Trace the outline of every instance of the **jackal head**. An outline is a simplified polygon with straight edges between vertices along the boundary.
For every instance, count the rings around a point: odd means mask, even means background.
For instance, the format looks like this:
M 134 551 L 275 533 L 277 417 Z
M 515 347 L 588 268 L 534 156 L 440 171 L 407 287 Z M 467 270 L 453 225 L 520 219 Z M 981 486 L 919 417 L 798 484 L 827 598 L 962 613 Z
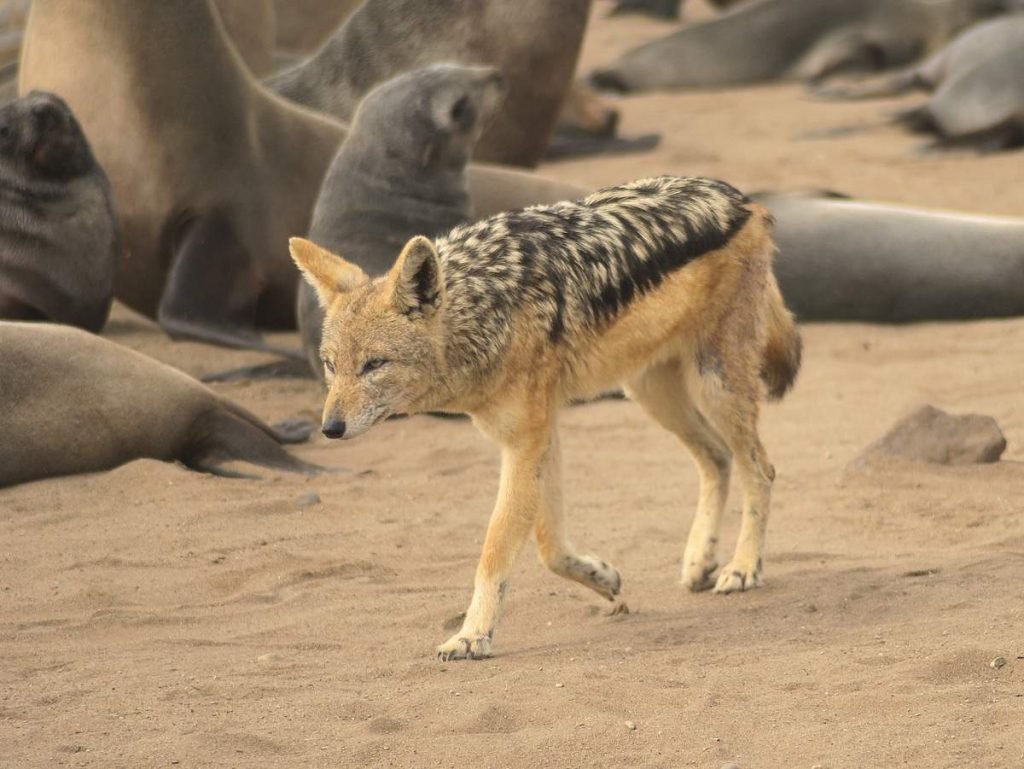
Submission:
M 441 320 L 444 290 L 440 263 L 432 241 L 419 235 L 406 244 L 393 267 L 385 276 L 372 280 L 358 267 L 302 238 L 291 238 L 289 245 L 292 257 L 314 290 L 325 313 L 321 353 L 328 390 L 322 417 L 322 432 L 329 438 L 353 438 L 390 415 L 417 410 L 444 378 L 443 343 Z

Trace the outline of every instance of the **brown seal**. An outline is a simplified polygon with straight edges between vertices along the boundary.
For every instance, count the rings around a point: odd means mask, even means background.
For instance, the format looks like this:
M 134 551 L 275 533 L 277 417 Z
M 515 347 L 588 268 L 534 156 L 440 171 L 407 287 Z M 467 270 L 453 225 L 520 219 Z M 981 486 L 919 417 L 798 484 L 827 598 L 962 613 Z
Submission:
M 600 88 L 628 92 L 673 88 L 719 87 L 788 78 L 816 81 L 841 73 L 878 70 L 907 64 L 923 54 L 936 50 L 971 23 L 1007 10 L 1019 0 L 757 0 L 706 22 L 691 25 L 666 37 L 627 51 L 615 63 L 592 72 L 591 79 Z
M 129 0 L 34 0 L 29 16 L 19 89 L 45 88 L 62 94 L 79 119 L 109 177 L 123 223 L 127 253 L 116 284 L 116 296 L 135 309 L 154 318 L 172 335 L 238 346 L 263 346 L 256 327 L 292 327 L 297 276 L 284 247 L 289 236 L 306 230 L 322 176 L 344 134 L 337 122 L 281 100 L 255 82 L 227 39 L 208 0 L 176 0 L 172 3 Z
M 224 475 L 240 475 L 226 464 L 238 461 L 294 472 L 312 473 L 320 469 L 291 457 L 279 444 L 295 439 L 281 434 L 244 409 L 219 396 L 184 373 L 113 342 L 70 327 L 41 323 L 0 322 L 0 424 L 0 487 L 42 478 L 109 469 L 140 457 L 180 462 L 193 469 Z

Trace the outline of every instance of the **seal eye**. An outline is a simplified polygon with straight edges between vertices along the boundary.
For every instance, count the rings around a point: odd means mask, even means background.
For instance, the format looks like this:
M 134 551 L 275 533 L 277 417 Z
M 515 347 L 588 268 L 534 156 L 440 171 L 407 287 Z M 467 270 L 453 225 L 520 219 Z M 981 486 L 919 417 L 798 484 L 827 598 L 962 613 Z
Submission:
M 359 372 L 359 377 L 379 369 L 387 363 L 390 362 L 382 358 L 372 358 L 365 361 L 362 365 Z

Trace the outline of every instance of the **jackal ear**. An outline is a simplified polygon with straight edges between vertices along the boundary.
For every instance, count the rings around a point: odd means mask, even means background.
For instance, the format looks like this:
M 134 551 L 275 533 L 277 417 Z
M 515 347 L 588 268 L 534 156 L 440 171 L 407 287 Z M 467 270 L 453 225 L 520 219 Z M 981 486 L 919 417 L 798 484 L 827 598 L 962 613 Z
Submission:
M 424 236 L 415 236 L 405 245 L 395 265 L 389 273 L 393 302 L 398 311 L 407 315 L 420 314 L 428 317 L 440 306 L 443 299 L 443 283 L 440 261 L 432 242 Z
M 325 309 L 330 306 L 336 297 L 350 292 L 369 281 L 369 277 L 357 266 L 303 238 L 294 237 L 289 240 L 289 249 L 293 259 L 307 281 L 315 290 L 321 307 Z

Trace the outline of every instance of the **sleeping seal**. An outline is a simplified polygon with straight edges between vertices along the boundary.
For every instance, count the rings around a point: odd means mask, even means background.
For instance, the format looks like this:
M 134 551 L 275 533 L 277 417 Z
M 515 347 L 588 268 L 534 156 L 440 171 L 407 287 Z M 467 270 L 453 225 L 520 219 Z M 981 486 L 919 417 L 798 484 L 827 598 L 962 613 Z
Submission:
M 771 211 L 776 221 L 776 239 L 779 250 L 774 269 L 787 304 L 802 321 L 862 321 L 886 323 L 983 318 L 1024 315 L 1024 219 L 982 216 L 855 201 L 825 194 L 770 193 L 751 196 Z
M 346 138 L 327 173 L 313 215 L 309 238 L 323 247 L 342 255 L 372 277 L 386 272 L 408 239 L 420 234 L 435 236 L 473 218 L 465 167 L 483 128 L 497 111 L 504 93 L 503 77 L 492 67 L 465 67 L 441 64 L 407 72 L 374 88 L 359 104 Z M 297 307 L 303 346 L 313 371 L 321 378 L 320 348 L 323 314 L 313 290 L 305 280 L 300 283 Z
M 982 151 L 998 151 L 1024 145 L 1024 47 L 1014 46 L 992 55 L 970 69 L 952 74 L 942 82 L 926 103 L 897 114 L 896 121 L 917 132 L 933 134 L 936 138 L 932 146 L 937 148 L 970 146 Z
M 408 70 L 441 61 L 498 66 L 508 82 L 508 95 L 501 111 L 482 136 L 474 156 L 477 160 L 532 167 L 541 159 L 573 75 L 588 16 L 589 0 L 493 0 L 484 3 L 477 0 L 366 0 L 310 59 L 269 79 L 270 86 L 284 97 L 347 121 L 351 119 L 360 98 L 375 85 Z
M 48 320 L 98 332 L 106 321 L 112 301 L 115 274 L 121 254 L 119 227 L 107 178 L 96 162 L 82 130 L 64 101 L 52 94 L 35 92 L 0 107 L 0 319 Z
M 109 469 L 140 457 L 180 462 L 193 469 L 224 475 L 238 475 L 223 465 L 238 461 L 294 472 L 312 473 L 320 469 L 291 457 L 279 444 L 287 439 L 244 409 L 219 396 L 180 371 L 120 345 L 76 329 L 44 323 L 0 322 L 0 435 L 0 487 L 42 478 Z
M 590 77 L 598 87 L 625 92 L 684 87 L 716 87 L 760 82 L 781 78 L 795 78 L 816 81 L 844 72 L 870 71 L 904 65 L 944 44 L 960 30 L 981 19 L 1006 11 L 1016 0 L 756 0 L 715 19 L 689 26 L 671 35 L 628 51 L 609 67 L 596 70 Z

